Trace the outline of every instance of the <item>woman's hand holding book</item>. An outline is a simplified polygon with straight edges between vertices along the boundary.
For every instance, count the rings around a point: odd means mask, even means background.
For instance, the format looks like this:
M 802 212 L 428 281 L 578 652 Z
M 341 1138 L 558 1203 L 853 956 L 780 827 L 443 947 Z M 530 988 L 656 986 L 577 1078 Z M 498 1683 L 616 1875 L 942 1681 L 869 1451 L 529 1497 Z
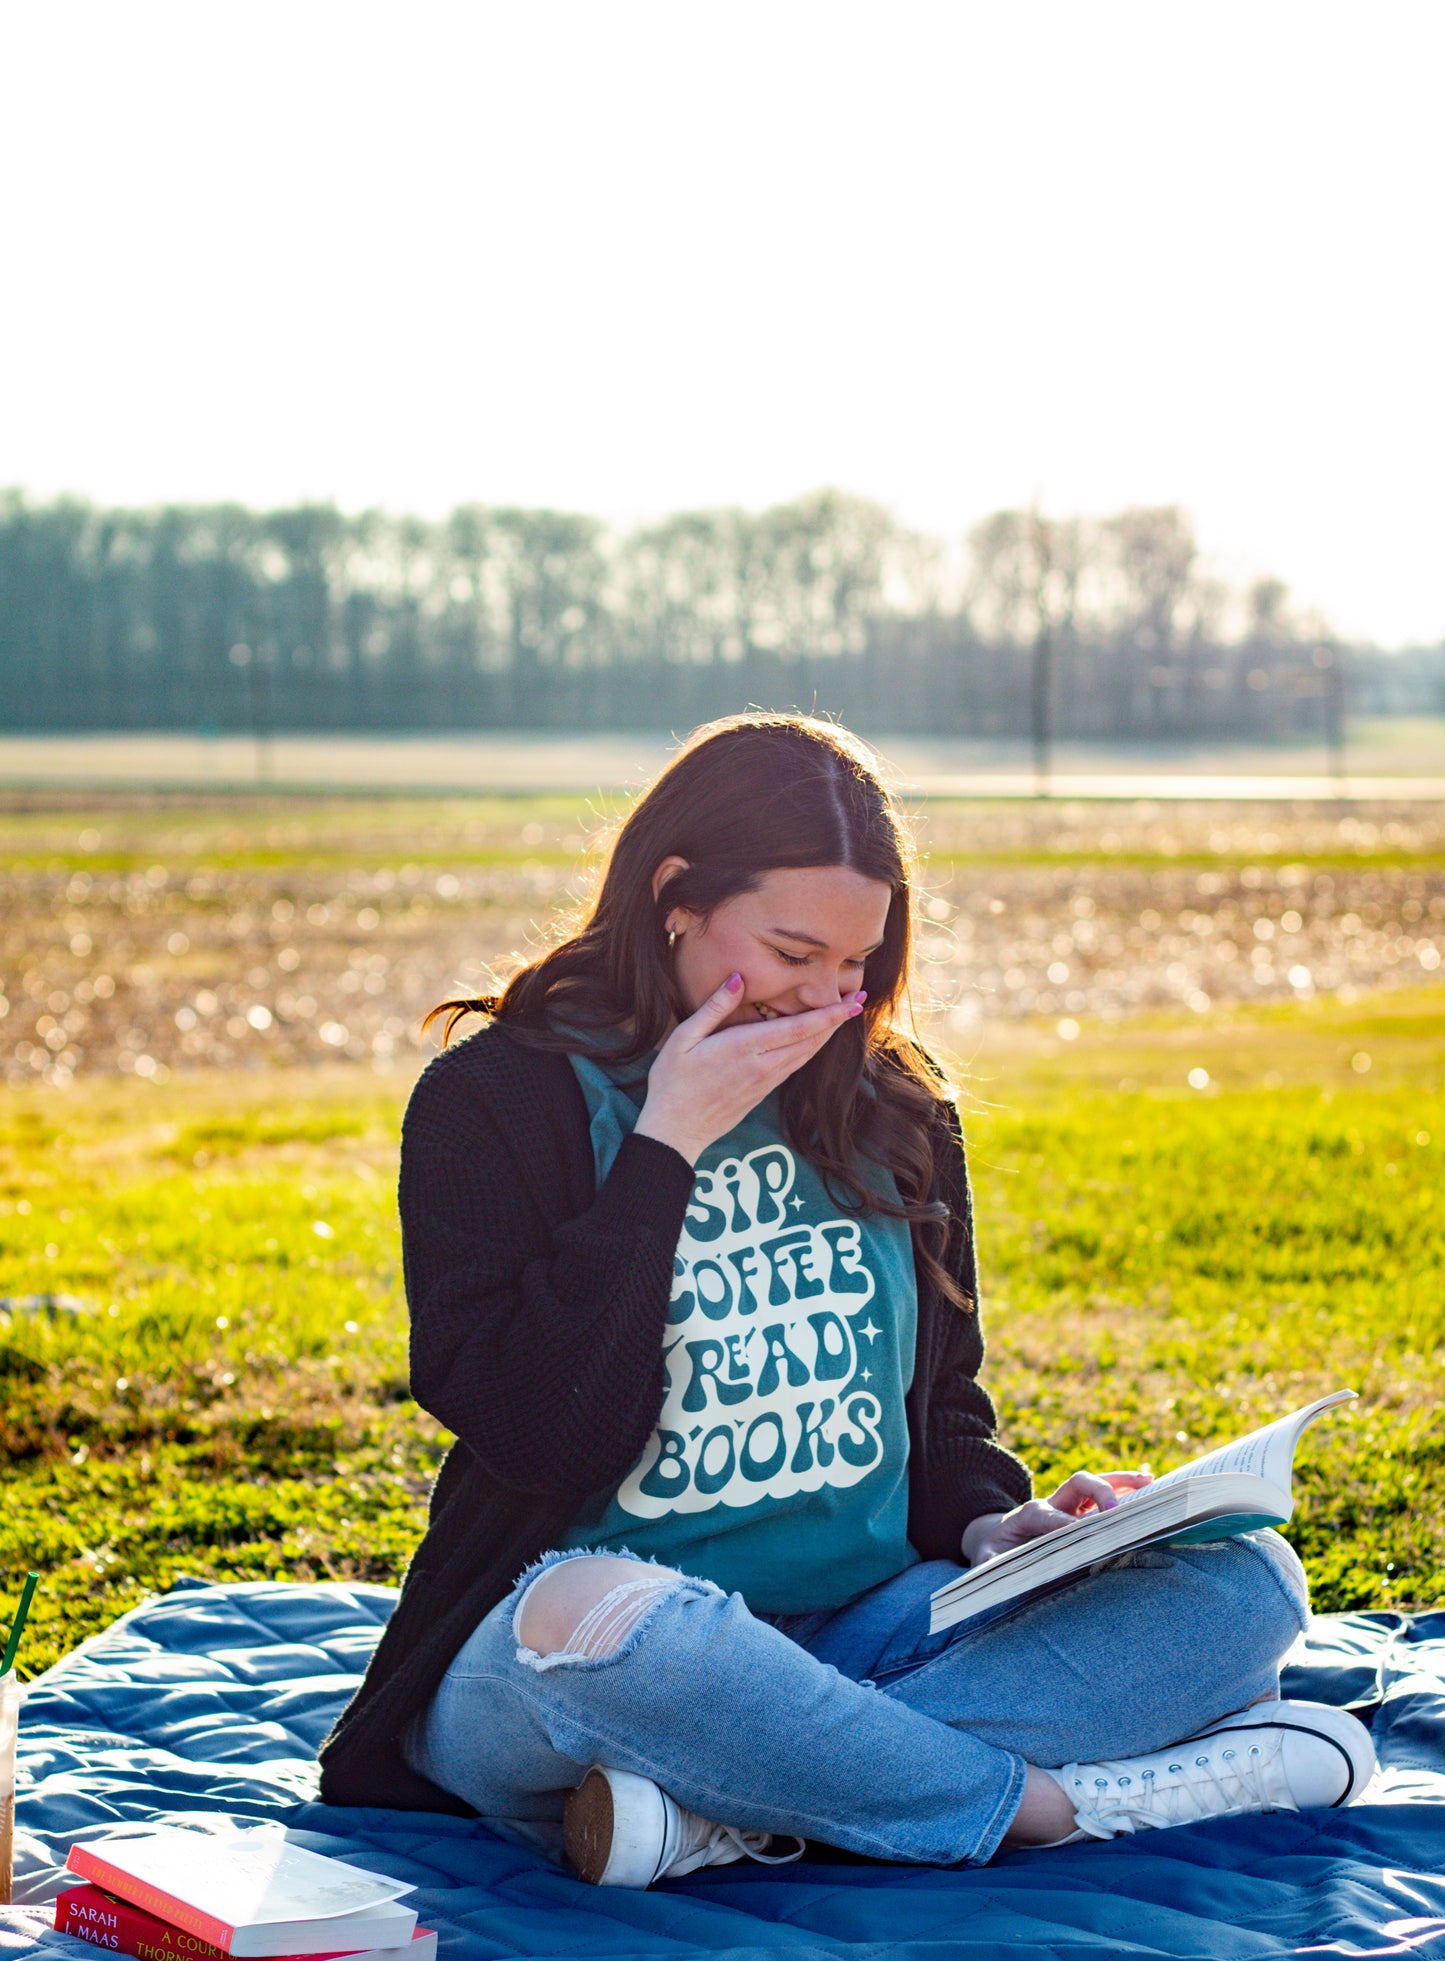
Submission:
M 963 1535 L 962 1552 L 967 1565 L 974 1567 L 997 1555 L 1056 1530 L 1093 1511 L 1111 1510 L 1124 1498 L 1152 1482 L 1152 1472 L 1113 1470 L 1103 1473 L 1075 1472 L 1047 1498 L 1034 1498 L 1008 1512 L 982 1515 L 970 1522 Z

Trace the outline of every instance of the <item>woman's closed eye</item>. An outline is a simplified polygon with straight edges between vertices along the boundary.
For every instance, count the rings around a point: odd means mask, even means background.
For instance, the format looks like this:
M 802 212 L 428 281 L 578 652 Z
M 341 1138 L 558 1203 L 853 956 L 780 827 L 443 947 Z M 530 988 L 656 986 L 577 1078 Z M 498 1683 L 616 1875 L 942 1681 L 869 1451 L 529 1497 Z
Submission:
M 801 967 L 810 964 L 812 956 L 798 956 L 790 954 L 780 948 L 772 947 L 770 951 L 787 965 Z M 865 963 L 861 960 L 855 959 L 842 963 L 846 966 L 862 969 Z

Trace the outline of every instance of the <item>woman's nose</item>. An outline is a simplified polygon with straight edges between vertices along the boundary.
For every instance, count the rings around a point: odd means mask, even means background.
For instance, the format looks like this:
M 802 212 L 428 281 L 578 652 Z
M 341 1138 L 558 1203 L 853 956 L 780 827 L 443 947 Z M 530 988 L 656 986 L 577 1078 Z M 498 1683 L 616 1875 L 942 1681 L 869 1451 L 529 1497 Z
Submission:
M 798 991 L 800 998 L 808 1010 L 835 1005 L 845 992 L 839 976 L 810 977 L 801 984 Z

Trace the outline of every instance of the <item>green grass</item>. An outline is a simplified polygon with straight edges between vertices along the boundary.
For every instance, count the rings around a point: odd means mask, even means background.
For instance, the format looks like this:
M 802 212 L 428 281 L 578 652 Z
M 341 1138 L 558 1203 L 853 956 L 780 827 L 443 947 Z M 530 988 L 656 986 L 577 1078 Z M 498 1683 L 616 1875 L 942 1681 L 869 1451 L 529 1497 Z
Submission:
M 438 1429 L 409 1401 L 393 1195 L 398 1095 L 341 1072 L 297 1083 L 205 1077 L 149 1099 L 116 1082 L 65 1095 L 0 1094 L 0 1295 L 71 1294 L 89 1311 L 16 1312 L 0 1318 L 0 1438 L 9 1462 L 0 1568 L 8 1587 L 32 1564 L 45 1576 L 26 1642 L 26 1662 L 36 1669 L 179 1571 L 218 1575 L 394 1578 L 416 1540 L 428 1481 L 442 1450 Z
M 1425 874 L 1445 870 L 1445 852 L 1365 848 L 1348 854 L 1182 850 L 1168 853 L 1125 848 L 1102 856 L 1091 842 L 1075 850 L 1030 848 L 939 849 L 926 854 L 924 863 L 936 873 L 978 869 L 1018 870 L 1099 869 L 1157 873 L 1205 869 L 1235 874 L 1247 868 L 1267 869 L 1391 871 Z M 400 853 L 382 848 L 294 850 L 279 846 L 272 848 L 169 850 L 170 869 L 187 873 L 293 870 L 310 874 L 377 871 L 396 866 Z M 525 866 L 570 867 L 588 859 L 588 841 L 579 831 L 569 847 L 555 840 L 530 847 L 501 842 L 459 843 L 438 848 L 412 845 L 404 852 L 407 863 L 423 868 L 450 871 L 521 868 Z M 6 852 L 11 875 L 130 875 L 146 871 L 156 860 L 156 851 L 97 851 L 86 853 L 76 851 Z
M 6 865 L 14 875 L 129 874 L 163 863 L 172 873 L 292 870 L 314 874 L 375 870 L 407 864 L 444 870 L 572 864 L 613 811 L 615 799 L 545 796 L 408 799 L 259 797 L 212 798 L 200 803 L 135 795 L 89 804 L 0 811 L 6 845 Z
M 1009 1439 L 1035 1466 L 1041 1489 L 1080 1464 L 1168 1464 L 1340 1384 L 1360 1390 L 1361 1403 L 1309 1433 L 1299 1456 L 1300 1507 L 1292 1528 L 1325 1609 L 1445 1599 L 1445 1450 L 1436 1419 L 1444 1375 L 1440 1156 L 1445 1147 L 1445 993 L 1423 989 L 1345 1005 L 1333 1002 L 1084 1029 L 1064 1043 L 1049 1024 L 1001 1026 L 966 1064 L 990 1355 L 987 1374 Z M 397 1578 L 422 1529 L 426 1490 L 447 1438 L 409 1399 L 393 1186 L 401 1092 L 340 1069 L 328 1075 L 179 1078 L 165 1088 L 108 1081 L 64 1091 L 0 1090 L 0 1295 L 74 1294 L 89 1311 L 15 1312 L 0 1321 L 0 1432 L 10 1468 L 0 1538 L 0 1626 L 30 1565 L 43 1575 L 23 1654 L 32 1673 L 180 1571 L 210 1577 Z
M 7 866 L 13 876 L 128 875 L 161 863 L 177 874 L 295 871 L 314 876 L 386 869 L 402 863 L 445 871 L 575 866 L 628 807 L 621 793 L 451 796 L 424 801 L 411 796 L 301 796 L 283 791 L 206 797 L 133 793 L 91 798 L 39 797 L 34 808 L 24 796 L 0 793 Z M 1378 870 L 1427 875 L 1445 869 L 1445 838 L 1434 806 L 1394 806 L 1396 817 L 1343 832 L 1329 805 L 1270 806 L 1241 832 L 1237 805 L 1178 807 L 1164 820 L 1139 814 L 1154 807 L 1129 797 L 1077 806 L 1066 800 L 921 798 L 909 799 L 931 871 L 1103 868 L 1148 874 L 1193 870 Z
M 1445 1600 L 1445 1444 L 1436 1421 L 1445 1375 L 1445 997 L 1423 988 L 1347 1005 L 1329 999 L 1221 1014 L 1204 1024 L 1159 1015 L 1119 1028 L 1086 1024 L 1075 1043 L 1036 1030 L 998 1031 L 966 1073 L 991 1355 L 987 1374 L 1010 1442 L 1045 1476 L 1104 1462 L 1164 1468 L 1338 1386 L 1356 1388 L 1361 1401 L 1307 1433 L 1297 1463 L 1298 1508 L 1288 1534 L 1308 1562 L 1322 1610 Z M 1203 1092 L 1187 1085 L 1194 1068 L 1211 1078 Z

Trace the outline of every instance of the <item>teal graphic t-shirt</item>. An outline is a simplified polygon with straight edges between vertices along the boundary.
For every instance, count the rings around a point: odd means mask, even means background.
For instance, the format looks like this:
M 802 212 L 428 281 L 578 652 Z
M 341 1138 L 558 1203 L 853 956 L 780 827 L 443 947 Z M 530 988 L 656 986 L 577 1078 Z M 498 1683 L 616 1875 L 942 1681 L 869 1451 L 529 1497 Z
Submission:
M 633 1552 L 739 1592 L 756 1612 L 800 1612 L 840 1606 L 917 1561 L 906 1534 L 908 1438 L 904 1402 L 914 1369 L 917 1304 L 911 1237 L 906 1221 L 846 1209 L 828 1194 L 821 1176 L 780 1134 L 776 1091 L 701 1156 L 674 1262 L 674 1279 L 664 1338 L 667 1384 L 657 1428 L 621 1485 L 588 1501 L 561 1544 Z M 597 1179 L 600 1186 L 642 1108 L 649 1059 L 615 1067 L 572 1056 L 589 1110 Z M 860 1158 L 859 1174 L 896 1198 L 892 1175 Z

